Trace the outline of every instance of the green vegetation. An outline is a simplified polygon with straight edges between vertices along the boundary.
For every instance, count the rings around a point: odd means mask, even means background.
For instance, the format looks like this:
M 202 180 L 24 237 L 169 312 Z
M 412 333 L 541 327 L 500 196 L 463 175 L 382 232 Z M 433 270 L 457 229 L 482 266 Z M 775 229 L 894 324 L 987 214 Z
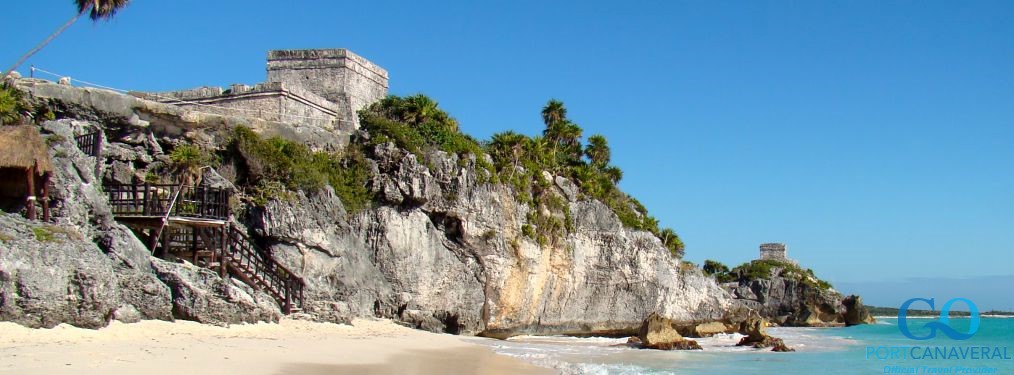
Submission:
M 898 316 L 899 308 L 886 307 L 866 306 L 872 316 Z M 909 309 L 906 314 L 909 316 L 940 316 L 940 310 L 925 310 Z M 997 315 L 1014 316 L 1014 312 L 994 310 L 982 312 L 981 311 L 980 316 L 985 315 Z M 966 317 L 971 315 L 968 311 L 949 310 L 949 316 L 954 317 Z
M 733 281 L 736 278 L 730 274 L 730 269 L 723 263 L 709 259 L 704 262 L 703 270 L 706 275 L 714 276 L 719 283 L 724 283 Z
M 351 145 L 340 153 L 310 150 L 306 145 L 277 137 L 264 139 L 247 127 L 239 127 L 235 131 L 227 153 L 235 158 L 239 166 L 237 176 L 242 185 L 254 187 L 249 192 L 256 204 L 265 205 L 267 200 L 280 198 L 284 199 L 292 197 L 291 192 L 296 190 L 313 191 L 321 189 L 326 185 L 331 185 L 349 212 L 356 212 L 368 206 L 373 198 L 367 186 L 370 176 L 365 158 L 359 148 Z
M 14 124 L 20 122 L 20 116 L 28 109 L 22 97 L 22 93 L 18 90 L 5 84 L 0 85 L 0 125 L 7 124 Z
M 362 127 L 370 134 L 369 144 L 373 145 L 391 142 L 415 155 L 421 163 L 429 165 L 426 159 L 426 152 L 433 150 L 440 150 L 461 156 L 471 154 L 476 156 L 476 162 L 480 170 L 486 172 L 479 174 L 480 182 L 497 181 L 493 166 L 484 158 L 485 153 L 480 143 L 473 138 L 459 131 L 457 121 L 439 108 L 437 102 L 421 94 L 406 97 L 389 96 L 359 112 Z
M 45 227 L 33 227 L 32 230 L 35 237 L 37 241 L 44 242 L 55 242 L 56 240 L 54 234 Z
M 486 150 L 493 160 L 493 165 L 501 181 L 512 186 L 519 196 L 519 200 L 530 205 L 532 209 L 528 222 L 536 228 L 522 227 L 523 233 L 542 242 L 560 232 L 561 225 L 553 215 L 556 202 L 551 201 L 553 194 L 549 194 L 551 183 L 543 178 L 543 172 L 570 178 L 578 185 L 582 194 L 601 201 L 612 209 L 626 227 L 649 231 L 657 236 L 675 257 L 683 258 L 684 244 L 672 228 L 659 228 L 658 220 L 651 216 L 640 202 L 621 191 L 617 186 L 623 175 L 620 169 L 611 165 L 611 151 L 605 137 L 601 135 L 588 136 L 588 145 L 582 145 L 583 128 L 567 119 L 567 111 L 562 102 L 554 99 L 549 101 L 541 111 L 545 127 L 542 136 L 530 137 L 511 131 L 494 134 L 492 138 L 486 145 Z M 563 204 L 562 216 L 569 218 L 570 214 Z M 569 225 L 571 221 L 567 220 L 563 228 Z
M 763 279 L 767 280 L 775 276 L 797 281 L 822 290 L 827 290 L 832 288 L 831 284 L 816 277 L 811 269 L 804 269 L 794 264 L 775 260 L 756 260 L 742 264 L 730 270 L 721 263 L 708 260 L 705 264 L 705 272 L 714 276 L 718 282 L 742 281 Z
M 43 242 L 59 242 L 59 238 L 56 238 L 56 234 L 61 234 L 69 238 L 77 240 L 82 240 L 83 238 L 80 233 L 77 232 L 72 229 L 48 224 L 31 228 L 36 240 Z
M 196 145 L 190 144 L 182 144 L 177 146 L 169 153 L 170 165 L 173 174 L 180 178 L 184 183 L 189 184 L 194 182 L 200 174 L 202 168 L 210 166 L 215 162 L 214 157 L 209 153 Z

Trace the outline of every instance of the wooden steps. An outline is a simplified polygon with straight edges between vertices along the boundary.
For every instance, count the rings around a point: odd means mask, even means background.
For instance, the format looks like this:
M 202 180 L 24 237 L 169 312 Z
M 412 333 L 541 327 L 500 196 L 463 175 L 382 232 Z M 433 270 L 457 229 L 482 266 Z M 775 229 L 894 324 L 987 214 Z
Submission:
M 303 296 L 304 282 L 284 267 L 274 262 L 270 255 L 258 247 L 240 228 L 228 221 L 231 214 L 228 209 L 229 193 L 224 190 L 201 186 L 195 187 L 170 185 L 142 184 L 127 185 L 115 184 L 104 186 L 117 221 L 131 227 L 140 238 L 150 243 L 153 254 L 171 255 L 190 261 L 196 265 L 218 271 L 223 277 L 227 274 L 237 278 L 255 289 L 265 292 L 277 301 L 286 313 L 300 311 L 304 300 Z

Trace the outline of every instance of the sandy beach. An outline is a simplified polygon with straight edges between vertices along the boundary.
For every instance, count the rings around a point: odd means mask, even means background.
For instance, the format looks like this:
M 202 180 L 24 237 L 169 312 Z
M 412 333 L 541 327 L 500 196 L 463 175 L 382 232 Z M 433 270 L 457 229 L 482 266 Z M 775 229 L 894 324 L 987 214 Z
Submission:
M 83 329 L 62 325 L 49 329 L 30 329 L 10 322 L 0 322 L 0 373 L 33 374 L 318 374 L 550 374 L 555 372 L 495 353 L 488 348 L 463 341 L 457 336 L 413 330 L 385 320 L 356 319 L 351 326 L 288 320 L 275 324 L 234 325 L 226 328 L 189 322 L 144 321 L 133 324 L 114 323 L 100 330 Z

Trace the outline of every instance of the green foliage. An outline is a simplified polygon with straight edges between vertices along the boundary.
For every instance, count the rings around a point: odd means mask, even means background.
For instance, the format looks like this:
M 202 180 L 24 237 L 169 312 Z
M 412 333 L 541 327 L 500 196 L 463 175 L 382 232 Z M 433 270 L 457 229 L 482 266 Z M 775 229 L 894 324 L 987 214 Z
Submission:
M 722 273 L 728 273 L 730 270 L 726 265 L 720 262 L 709 259 L 705 261 L 702 269 L 706 275 L 714 275 Z
M 359 112 L 362 126 L 370 135 L 370 144 L 374 145 L 388 142 L 392 142 L 399 147 L 414 154 L 421 161 L 425 163 L 427 151 L 439 150 L 461 156 L 470 154 L 476 156 L 476 165 L 486 173 L 480 173 L 480 182 L 496 180 L 495 169 L 484 157 L 485 151 L 477 140 L 459 131 L 457 121 L 438 107 L 437 103 L 425 95 L 419 94 L 407 97 L 389 96 Z
M 713 276 L 720 283 L 724 283 L 733 281 L 737 278 L 731 274 L 729 267 L 720 262 L 708 259 L 704 263 L 703 270 L 706 275 Z
M 768 279 L 775 276 L 798 281 L 807 285 L 823 290 L 831 289 L 832 285 L 828 282 L 820 279 L 816 277 L 811 269 L 803 269 L 797 265 L 790 263 L 774 260 L 755 260 L 735 267 L 728 273 L 736 279 L 743 281 L 747 280 Z
M 191 181 L 197 177 L 200 173 L 201 168 L 209 166 L 213 163 L 214 159 L 211 154 L 196 145 L 190 144 L 182 144 L 177 146 L 169 153 L 170 167 L 174 174 L 186 181 Z
M 35 237 L 37 241 L 44 242 L 53 242 L 57 241 L 53 233 L 45 227 L 33 227 L 32 230 Z
M 603 135 L 596 134 L 589 137 L 588 140 L 588 144 L 585 148 L 585 155 L 590 161 L 591 165 L 599 169 L 604 169 L 609 163 L 611 159 L 611 152 L 606 139 Z
M 604 203 L 615 213 L 626 227 L 650 232 L 657 236 L 674 257 L 683 258 L 685 245 L 672 228 L 659 228 L 658 220 L 649 215 L 642 204 L 621 191 L 617 185 L 623 176 L 622 170 L 610 164 L 611 152 L 606 138 L 601 135 L 591 135 L 586 146 L 581 145 L 582 128 L 567 119 L 567 110 L 561 101 L 552 99 L 542 109 L 542 119 L 546 126 L 542 137 L 530 137 L 511 131 L 494 134 L 491 140 L 486 145 L 486 151 L 491 157 L 498 176 L 505 183 L 513 187 L 519 201 L 530 205 L 532 209 L 528 223 L 535 226 L 538 235 L 528 235 L 533 238 L 549 235 L 556 229 L 556 224 L 543 217 L 545 213 L 558 214 L 562 211 L 547 210 L 550 184 L 542 178 L 544 171 L 571 179 L 579 186 L 581 193 Z M 563 228 L 568 231 L 572 225 L 569 210 L 562 210 L 565 222 Z
M 15 124 L 20 122 L 22 113 L 26 111 L 28 107 L 24 101 L 22 93 L 18 90 L 5 84 L 0 85 L 0 125 L 7 124 Z
M 371 176 L 363 153 L 352 144 L 342 153 L 334 153 L 321 151 L 314 152 L 305 145 L 278 137 L 264 139 L 247 127 L 237 127 L 234 132 L 232 140 L 229 147 L 231 154 L 237 158 L 240 165 L 238 177 L 242 185 L 253 186 L 251 193 L 254 203 L 263 205 L 270 199 L 290 199 L 294 190 L 315 191 L 321 189 L 326 185 L 331 185 L 349 212 L 356 212 L 368 206 L 373 199 L 367 185 Z

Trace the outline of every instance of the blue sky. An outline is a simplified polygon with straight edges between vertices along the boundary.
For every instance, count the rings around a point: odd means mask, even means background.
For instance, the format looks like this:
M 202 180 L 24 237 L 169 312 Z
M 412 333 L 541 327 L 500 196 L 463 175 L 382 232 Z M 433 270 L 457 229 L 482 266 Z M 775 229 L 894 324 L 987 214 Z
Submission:
M 162 90 L 263 81 L 267 49 L 346 47 L 390 70 L 392 94 L 428 93 L 461 122 L 463 130 L 483 139 L 507 128 L 534 135 L 542 130 L 538 111 L 548 98 L 560 98 L 587 134 L 603 133 L 613 146 L 614 162 L 626 172 L 622 187 L 642 201 L 663 224 L 674 227 L 688 244 L 688 260 L 718 259 L 733 265 L 754 258 L 759 242 L 786 242 L 791 255 L 831 280 L 842 283 L 941 277 L 971 278 L 1014 273 L 1014 3 L 999 1 L 952 2 L 918 1 L 750 2 L 540 2 L 401 2 L 136 0 L 111 22 L 79 22 L 29 62 L 47 70 L 114 87 L 138 90 Z M 5 3 L 5 17 L 0 61 L 6 67 L 74 13 L 69 0 Z M 994 286 L 999 294 L 1014 286 Z

